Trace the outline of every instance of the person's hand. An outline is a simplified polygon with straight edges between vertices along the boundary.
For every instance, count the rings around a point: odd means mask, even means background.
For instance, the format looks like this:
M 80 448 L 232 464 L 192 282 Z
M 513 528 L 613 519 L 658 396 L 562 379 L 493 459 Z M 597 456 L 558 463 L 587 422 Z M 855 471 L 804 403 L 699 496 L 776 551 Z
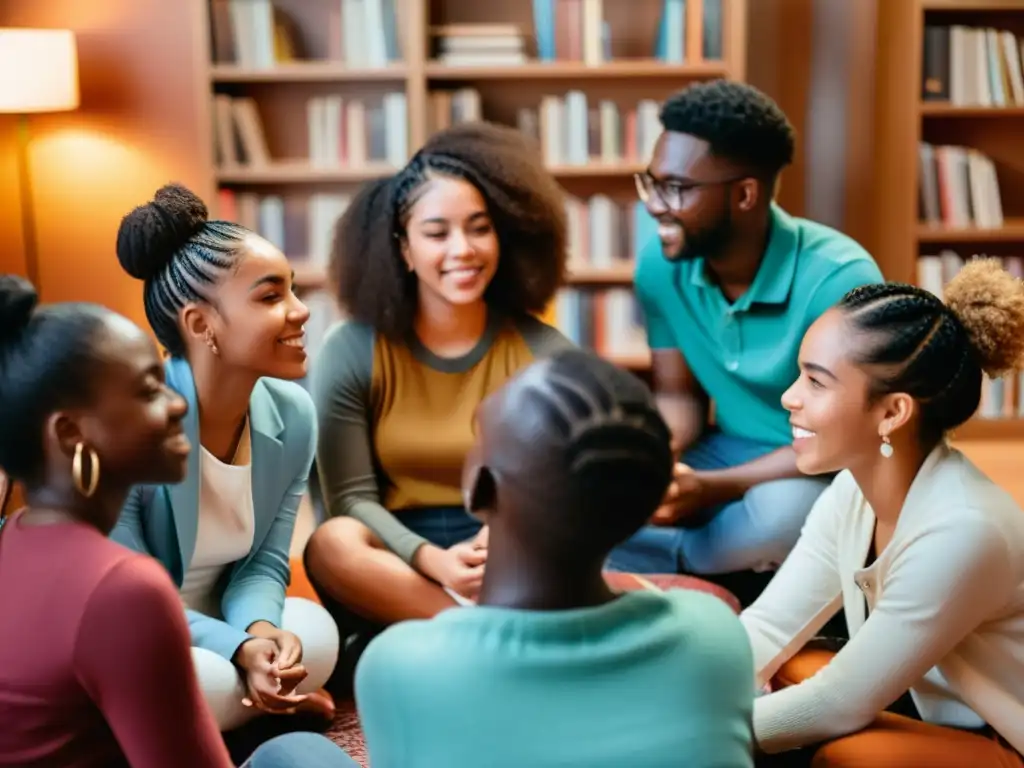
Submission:
M 487 552 L 474 544 L 475 539 L 453 545 L 446 550 L 430 545 L 424 545 L 417 554 L 417 564 L 422 573 L 442 585 L 471 600 L 475 600 L 481 587 Z
M 273 641 L 265 638 L 253 637 L 240 645 L 233 660 L 245 673 L 247 696 L 242 703 L 268 713 L 285 714 L 295 713 L 297 707 L 307 699 L 307 695 L 296 695 L 291 692 L 306 676 L 305 670 L 299 664 L 284 671 L 278 671 L 276 664 L 279 654 L 277 646 Z
M 489 539 L 489 526 L 484 525 L 477 534 L 471 541 L 475 548 L 486 551 L 488 549 Z
M 252 635 L 273 641 L 277 647 L 278 653 L 275 667 L 280 671 L 288 669 L 302 660 L 303 650 L 301 642 L 298 636 L 291 632 L 281 629 L 266 621 L 258 621 L 250 625 L 247 631 Z
M 703 483 L 700 475 L 690 467 L 682 463 L 677 463 L 674 468 L 672 480 L 661 505 L 655 512 L 650 521 L 653 525 L 668 526 L 673 525 L 699 511 L 705 506 L 703 500 Z

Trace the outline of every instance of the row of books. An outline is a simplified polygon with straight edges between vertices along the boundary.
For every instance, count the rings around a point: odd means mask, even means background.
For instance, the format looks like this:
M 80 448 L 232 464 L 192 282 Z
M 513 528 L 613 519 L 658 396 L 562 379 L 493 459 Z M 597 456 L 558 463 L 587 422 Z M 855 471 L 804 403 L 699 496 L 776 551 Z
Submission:
M 659 118 L 660 103 L 652 99 L 641 99 L 634 108 L 623 109 L 616 101 L 603 99 L 594 104 L 589 103 L 586 93 L 580 90 L 571 90 L 563 97 L 549 95 L 542 98 L 539 110 L 525 107 L 518 110 L 517 121 L 520 130 L 537 141 L 542 150 L 545 162 L 550 165 L 586 165 L 595 160 L 609 163 L 632 161 L 650 157 L 656 141 L 662 130 Z
M 351 195 L 339 193 L 320 193 L 304 196 L 262 195 L 250 192 L 239 192 L 223 187 L 218 194 L 218 218 L 239 223 L 260 234 L 302 265 L 317 269 L 325 269 L 329 261 L 334 226 L 340 216 L 344 213 L 351 201 Z
M 617 357 L 643 355 L 647 352 L 646 337 L 639 305 L 631 288 L 623 287 L 615 287 L 599 290 L 571 288 L 562 289 L 556 298 L 554 323 L 564 335 L 577 345 L 592 349 L 602 355 Z
M 323 18 L 327 37 L 326 50 L 317 51 L 321 56 L 311 56 L 311 45 L 304 39 L 298 24 L 270 0 L 211 0 L 211 21 L 213 44 L 213 61 L 220 63 L 232 63 L 246 68 L 269 69 L 281 64 L 306 58 L 324 58 L 354 67 L 381 67 L 402 58 L 400 42 L 402 35 L 396 13 L 395 0 L 328 0 Z M 317 29 L 317 36 L 323 36 L 323 29 Z
M 920 221 L 930 224 L 957 227 L 1000 228 L 1003 224 L 1003 213 L 998 178 L 995 166 L 991 159 L 975 149 L 958 146 L 936 146 L 926 143 L 919 143 L 919 157 Z
M 924 35 L 922 83 L 922 99 L 926 101 L 947 101 L 956 106 L 982 106 L 1003 107 L 1013 105 L 1024 105 L 1024 71 L 1021 66 L 1024 53 L 1023 43 L 1012 32 L 986 28 L 974 28 L 961 25 L 946 26 L 927 26 Z
M 544 61 L 578 61 L 593 66 L 612 59 L 612 27 L 605 17 L 605 0 L 533 0 L 533 16 L 538 60 Z M 699 58 L 713 60 L 722 58 L 722 0 L 662 0 L 662 8 L 653 50 L 649 55 L 669 63 L 683 63 L 689 54 L 686 48 L 688 5 L 701 5 L 692 18 L 700 18 L 702 47 Z
M 313 97 L 307 100 L 308 158 L 311 165 L 318 168 L 358 167 L 379 161 L 400 168 L 409 158 L 407 100 L 404 92 L 385 93 L 377 99 L 346 98 L 336 95 Z M 273 161 L 256 101 L 249 97 L 234 97 L 218 93 L 214 99 L 215 129 L 214 133 L 216 161 L 221 168 L 267 165 Z
M 567 195 L 565 203 L 567 219 L 569 261 L 570 267 L 577 266 L 593 269 L 613 269 L 631 266 L 645 245 L 656 237 L 656 225 L 639 201 L 621 202 L 600 193 L 584 199 Z
M 993 379 L 986 376 L 983 381 L 982 398 L 977 415 L 980 418 L 991 419 L 1024 417 L 1024 370 Z M 968 259 L 951 249 L 943 249 L 939 253 L 921 255 L 917 262 L 917 284 L 943 299 L 945 286 L 955 277 Z M 1004 256 L 1000 259 L 1006 271 L 1020 279 L 1024 279 L 1024 256 Z M 986 257 L 982 255 L 969 258 Z

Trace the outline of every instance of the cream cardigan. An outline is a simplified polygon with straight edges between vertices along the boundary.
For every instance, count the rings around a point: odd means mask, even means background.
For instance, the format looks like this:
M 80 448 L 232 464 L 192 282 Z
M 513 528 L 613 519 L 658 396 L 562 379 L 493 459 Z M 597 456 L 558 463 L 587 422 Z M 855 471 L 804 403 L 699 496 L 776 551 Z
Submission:
M 795 548 L 759 599 L 740 616 L 752 643 L 759 687 L 805 644 L 843 605 L 851 640 L 824 669 L 806 682 L 756 699 L 753 725 L 758 743 L 765 752 L 777 752 L 858 731 L 909 689 L 924 721 L 968 728 L 989 724 L 1019 751 L 1024 752 L 1024 511 L 959 452 L 941 444 L 927 457 L 910 489 L 892 539 L 868 569 L 864 565 L 874 531 L 874 515 L 849 472 L 842 472 L 814 505 Z M 865 621 L 865 597 L 871 612 Z

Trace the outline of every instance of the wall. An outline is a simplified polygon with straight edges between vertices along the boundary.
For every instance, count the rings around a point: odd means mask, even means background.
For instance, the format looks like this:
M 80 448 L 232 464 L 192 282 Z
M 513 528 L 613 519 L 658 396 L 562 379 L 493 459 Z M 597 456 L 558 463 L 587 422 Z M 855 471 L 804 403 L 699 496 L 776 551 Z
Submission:
M 71 27 L 77 34 L 83 107 L 74 113 L 32 116 L 30 153 L 40 268 L 39 279 L 42 297 L 49 302 L 73 299 L 102 302 L 142 323 L 141 286 L 118 269 L 114 245 L 120 217 L 136 205 L 146 201 L 157 187 L 171 180 L 182 181 L 210 200 L 214 193 L 209 142 L 205 138 L 209 120 L 204 98 L 206 73 L 202 63 L 205 27 L 201 0 L 34 0 L 0 0 L 0 26 Z M 15 152 L 15 120 L 0 115 L 0 270 L 23 272 Z

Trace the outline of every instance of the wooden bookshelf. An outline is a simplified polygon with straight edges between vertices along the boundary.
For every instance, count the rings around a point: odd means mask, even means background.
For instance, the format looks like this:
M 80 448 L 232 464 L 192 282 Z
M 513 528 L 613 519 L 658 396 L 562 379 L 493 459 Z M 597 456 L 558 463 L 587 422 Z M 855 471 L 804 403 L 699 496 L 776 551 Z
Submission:
M 963 259 L 983 255 L 1006 258 L 1009 263 L 1024 255 L 1024 154 L 1020 150 L 1020 133 L 1024 128 L 1024 106 L 1019 85 L 1011 83 L 1008 75 L 999 78 L 1001 85 L 991 84 L 987 96 L 979 96 L 973 85 L 978 73 L 954 73 L 934 56 L 934 40 L 926 51 L 926 28 L 933 27 L 993 30 L 1014 36 L 1019 55 L 1024 36 L 1024 4 L 1019 0 L 903 0 L 879 3 L 875 121 L 875 193 L 872 200 L 875 228 L 870 246 L 887 279 L 918 283 L 919 258 L 951 251 Z M 979 152 L 994 165 L 1003 217 L 997 226 L 978 226 L 975 220 L 950 225 L 944 211 L 940 222 L 927 223 L 929 189 L 923 188 L 919 147 L 922 143 L 937 147 L 959 147 Z M 957 440 L 1024 439 L 1024 418 L 983 418 L 979 416 L 957 431 Z M 1023 378 L 1016 377 L 1013 411 L 1024 414 Z M 971 202 L 972 217 L 979 204 Z M 926 89 L 925 74 L 931 75 Z M 1014 65 L 1007 63 L 1005 73 Z
M 308 121 L 310 100 L 330 97 L 371 102 L 389 93 L 402 93 L 407 124 L 403 162 L 434 130 L 436 107 L 432 102 L 432 92 L 475 91 L 481 119 L 514 125 L 523 109 L 538 110 L 541 100 L 583 90 L 589 102 L 611 101 L 625 109 L 638 109 L 640 99 L 657 102 L 689 83 L 716 78 L 745 79 L 747 0 L 687 0 L 678 45 L 658 42 L 665 0 L 600 0 L 605 33 L 596 61 L 591 54 L 566 57 L 565 16 L 552 15 L 556 57 L 542 51 L 532 3 L 519 0 L 481 3 L 477 0 L 386 0 L 394 10 L 393 41 L 397 48 L 384 57 L 349 56 L 348 47 L 374 46 L 345 36 L 345 0 L 271 0 L 275 29 L 279 22 L 293 50 L 282 56 L 279 39 L 269 55 L 266 47 L 253 59 L 253 42 L 239 42 L 240 15 L 265 12 L 267 0 L 246 0 L 250 7 L 264 5 L 263 11 L 240 11 L 227 0 L 189 0 L 208 7 L 207 46 L 200 71 L 210 115 L 209 145 L 222 147 L 225 134 L 217 122 L 227 101 L 251 100 L 265 143 L 265 156 L 217 162 L 211 170 L 212 181 L 221 192 L 221 206 L 238 216 L 237 201 L 280 197 L 284 232 L 304 225 L 307 231 L 293 240 L 286 234 L 284 249 L 296 262 L 296 284 L 311 296 L 328 288 L 323 263 L 302 256 L 323 249 L 323 229 L 301 223 L 312 220 L 311 201 L 316 196 L 349 196 L 364 182 L 392 173 L 398 165 L 375 157 L 359 163 L 311 161 L 313 138 Z M 603 196 L 622 206 L 636 204 L 633 175 L 647 167 L 647 152 L 641 149 L 611 157 L 602 152 L 547 163 L 571 199 L 586 201 Z M 478 60 L 459 65 L 446 58 L 437 33 L 458 25 L 515 25 L 522 34 L 524 61 L 509 65 Z M 610 259 L 605 246 L 600 268 L 587 263 L 589 254 L 572 253 L 567 291 L 631 291 L 634 255 L 613 246 Z M 649 351 L 607 356 L 625 367 L 638 371 L 650 367 Z

